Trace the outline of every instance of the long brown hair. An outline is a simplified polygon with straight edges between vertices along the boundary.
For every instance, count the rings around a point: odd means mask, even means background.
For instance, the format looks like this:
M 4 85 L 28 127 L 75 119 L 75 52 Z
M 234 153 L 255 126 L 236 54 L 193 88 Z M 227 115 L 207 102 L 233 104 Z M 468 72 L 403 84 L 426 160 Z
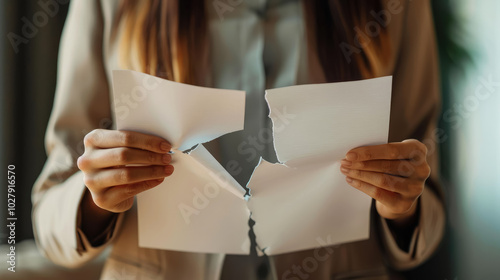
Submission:
M 121 27 L 121 33 L 120 47 L 121 59 L 128 67 L 167 79 L 190 84 L 206 85 L 209 81 L 208 40 L 208 23 L 204 0 L 140 0 L 122 0 L 115 24 L 115 32 Z M 356 35 L 355 26 L 363 30 L 369 21 L 369 13 L 382 10 L 383 6 L 380 0 L 303 0 L 303 4 L 310 48 L 315 50 L 326 79 L 328 82 L 354 80 L 379 76 L 388 60 L 391 52 L 386 28 L 382 24 L 378 34 L 367 43 L 355 42 Z M 360 50 L 348 58 L 345 47 Z

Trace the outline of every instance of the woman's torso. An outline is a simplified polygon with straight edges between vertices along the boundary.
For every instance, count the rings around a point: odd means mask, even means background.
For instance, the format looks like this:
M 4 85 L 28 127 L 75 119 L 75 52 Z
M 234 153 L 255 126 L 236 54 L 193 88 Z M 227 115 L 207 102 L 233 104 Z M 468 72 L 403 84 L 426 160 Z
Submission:
M 214 87 L 221 88 L 245 90 L 247 94 L 244 131 L 222 136 L 217 142 L 219 153 L 217 157 L 223 166 L 235 162 L 241 167 L 240 172 L 231 174 L 241 183 L 245 185 L 261 155 L 269 161 L 276 161 L 272 141 L 265 135 L 271 128 L 268 116 L 268 110 L 264 97 L 265 89 L 315 82 L 321 82 L 322 75 L 312 77 L 311 73 L 321 73 L 318 62 L 311 58 L 312 51 L 308 49 L 301 4 L 300 0 L 258 0 L 238 1 L 206 0 L 206 8 L 209 14 L 209 24 L 212 77 Z M 128 276 L 132 279 L 218 279 L 222 274 L 227 279 L 257 279 L 257 271 L 264 260 L 253 257 L 235 257 L 218 254 L 198 254 L 139 248 L 137 237 L 137 210 L 135 205 L 125 216 L 121 229 L 116 237 L 112 251 L 103 273 L 102 279 L 124 279 Z M 336 246 L 329 248 L 326 260 L 317 260 L 318 266 L 314 271 L 301 270 L 311 279 L 386 279 L 387 272 L 382 260 L 382 255 L 373 226 L 370 240 Z M 104 65 L 109 83 L 111 85 L 111 71 L 120 67 L 117 45 L 109 41 L 112 26 L 119 1 L 101 0 L 104 23 Z M 279 279 L 305 279 L 294 273 L 294 264 L 301 266 L 304 260 L 316 257 L 313 250 L 275 256 L 270 263 L 278 268 L 271 271 Z M 394 34 L 399 34 L 403 14 L 392 17 Z M 397 48 L 398 41 L 396 38 L 391 44 Z M 392 73 L 391 66 L 387 70 L 387 75 Z

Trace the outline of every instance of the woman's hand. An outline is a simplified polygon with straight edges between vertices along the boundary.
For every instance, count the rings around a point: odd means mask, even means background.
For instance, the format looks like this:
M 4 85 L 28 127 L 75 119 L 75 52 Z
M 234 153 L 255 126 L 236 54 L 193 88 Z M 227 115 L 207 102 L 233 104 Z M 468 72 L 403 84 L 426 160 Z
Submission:
M 346 175 L 346 181 L 352 186 L 365 193 L 376 200 L 376 208 L 380 216 L 388 219 L 401 221 L 413 217 L 416 211 L 417 201 L 424 189 L 424 184 L 430 173 L 430 167 L 426 162 L 427 149 L 425 145 L 414 139 L 401 142 L 355 148 L 348 152 L 345 159 L 341 161 L 341 172 Z
M 84 174 L 84 181 L 93 202 L 99 208 L 115 213 L 124 212 L 132 207 L 135 195 L 159 185 L 165 178 L 173 173 L 174 167 L 170 165 L 171 159 L 170 151 L 171 145 L 162 138 L 137 132 L 96 129 L 85 136 L 84 142 L 85 148 L 84 154 L 78 158 L 78 167 Z M 96 213 L 100 211 L 93 206 L 89 204 L 89 195 L 87 194 L 82 203 L 83 213 Z M 142 166 L 128 166 L 136 163 Z

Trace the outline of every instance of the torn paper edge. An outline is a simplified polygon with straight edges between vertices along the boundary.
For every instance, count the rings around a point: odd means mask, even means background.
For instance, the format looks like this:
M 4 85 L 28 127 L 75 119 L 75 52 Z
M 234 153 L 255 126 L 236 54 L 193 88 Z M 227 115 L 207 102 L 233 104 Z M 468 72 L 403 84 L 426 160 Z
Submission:
M 251 176 L 246 185 L 249 193 L 249 195 L 246 195 L 246 191 L 239 183 L 234 185 L 239 186 L 238 191 L 228 187 L 227 183 L 222 183 L 213 176 L 212 175 L 213 172 L 203 165 L 197 160 L 194 161 L 206 171 L 208 171 L 208 174 L 217 181 L 220 186 L 240 198 L 246 200 L 245 205 L 248 210 L 249 214 L 248 221 L 252 218 L 252 212 L 249 206 L 248 202 L 251 198 L 252 194 L 251 193 L 252 190 L 249 188 L 249 184 L 257 168 L 261 165 L 263 159 L 264 158 L 260 157 L 258 164 L 255 166 Z M 286 165 L 279 157 L 276 147 L 275 135 L 277 133 L 275 128 L 276 124 L 274 119 L 271 116 L 273 112 L 268 97 L 269 92 L 266 89 L 265 99 L 269 109 L 268 117 L 272 120 L 273 138 L 273 145 L 276 156 L 278 160 L 278 163 L 274 163 L 268 162 L 271 164 L 277 164 L 282 165 L 289 168 L 294 168 Z M 233 131 L 231 131 L 218 136 L 196 144 L 191 148 L 184 150 L 185 151 L 176 150 L 174 151 L 185 152 L 186 154 L 190 154 L 194 152 L 198 149 L 200 144 L 203 144 L 209 142 Z M 256 248 L 258 253 L 266 254 L 265 250 L 269 247 L 262 248 L 256 243 Z M 213 160 L 219 164 L 218 162 L 209 151 L 205 149 L 208 154 L 213 158 Z M 233 130 L 238 131 L 244 129 L 244 120 L 240 130 Z M 258 221 L 254 220 L 255 224 L 256 225 Z M 256 241 L 259 238 L 255 235 Z M 228 175 L 235 180 L 229 173 Z M 243 105 L 243 107 L 245 103 L 245 99 Z M 240 192 L 241 189 L 243 193 Z M 292 160 L 295 161 L 296 159 Z

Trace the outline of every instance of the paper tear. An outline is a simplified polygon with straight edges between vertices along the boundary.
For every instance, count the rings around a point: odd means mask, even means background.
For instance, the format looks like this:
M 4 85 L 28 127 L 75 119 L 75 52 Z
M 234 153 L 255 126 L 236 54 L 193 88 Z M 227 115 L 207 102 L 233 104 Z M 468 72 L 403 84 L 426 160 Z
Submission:
M 138 196 L 139 210 L 139 245 L 143 247 L 184 251 L 214 253 L 248 254 L 250 249 L 248 220 L 252 218 L 255 222 L 253 227 L 257 241 L 257 254 L 273 255 L 369 238 L 369 219 L 371 198 L 347 185 L 339 169 L 339 162 L 348 150 L 357 146 L 386 143 L 388 134 L 392 77 L 386 77 L 353 82 L 296 86 L 265 91 L 273 126 L 273 141 L 279 163 L 270 163 L 260 158 L 247 185 L 248 194 L 201 144 L 230 132 L 243 129 L 245 92 L 203 88 L 176 83 L 133 71 L 113 71 L 116 121 L 118 129 L 127 129 L 158 135 L 170 141 L 174 147 L 175 172 L 159 186 Z M 125 99 L 141 86 L 148 89 L 140 104 L 123 109 Z M 328 244 L 317 244 L 319 236 L 327 236 Z
M 255 169 L 247 186 L 254 192 L 248 206 L 255 220 L 254 231 L 259 240 L 259 245 L 267 249 L 264 253 L 271 255 L 314 248 L 318 247 L 317 236 L 331 236 L 329 245 L 344 243 L 368 238 L 371 198 L 363 193 L 349 186 L 340 172 L 340 161 L 350 149 L 361 145 L 387 143 L 390 109 L 392 77 L 383 77 L 374 79 L 350 82 L 294 86 L 266 91 L 266 97 L 270 110 L 269 116 L 272 120 L 274 143 L 277 157 L 280 163 L 273 164 L 262 160 Z M 292 120 L 283 117 L 283 115 L 293 116 Z
M 117 128 L 121 130 L 132 130 L 157 135 L 169 141 L 173 146 L 173 163 L 176 170 L 161 185 L 138 195 L 139 246 L 143 247 L 183 251 L 213 253 L 218 251 L 234 254 L 249 254 L 249 247 L 245 249 L 242 244 L 249 243 L 247 222 L 250 213 L 244 199 L 245 191 L 201 144 L 212 140 L 224 134 L 243 129 L 244 122 L 245 92 L 232 90 L 223 90 L 199 87 L 177 83 L 134 71 L 121 70 L 113 71 L 114 103 Z
M 182 151 L 182 153 L 189 154 L 199 146 L 201 144 L 196 144 L 196 145 L 188 149 Z M 174 154 L 174 152 L 171 153 Z

